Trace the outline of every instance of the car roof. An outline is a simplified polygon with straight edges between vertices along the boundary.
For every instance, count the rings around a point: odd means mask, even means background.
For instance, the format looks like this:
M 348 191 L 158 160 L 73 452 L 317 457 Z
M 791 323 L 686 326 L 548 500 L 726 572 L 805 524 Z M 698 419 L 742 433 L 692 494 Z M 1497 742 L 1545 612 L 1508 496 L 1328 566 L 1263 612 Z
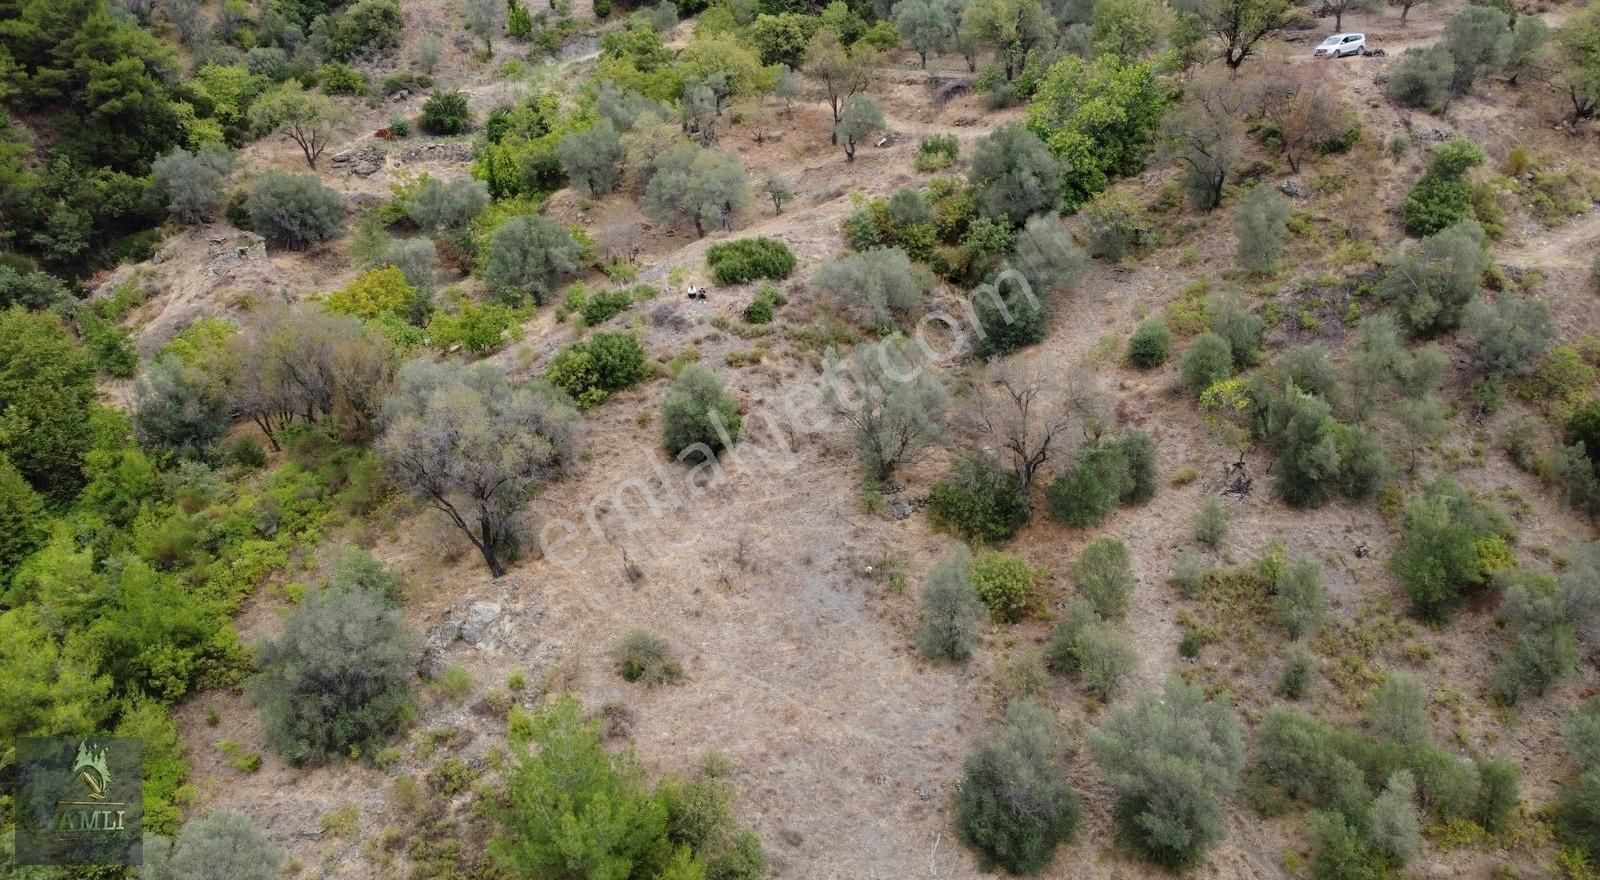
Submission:
M 1336 33 L 1329 36 L 1323 41 L 1326 42 L 1337 40 L 1341 40 L 1347 37 L 1359 37 L 1363 34 L 1351 32 L 1352 33 Z

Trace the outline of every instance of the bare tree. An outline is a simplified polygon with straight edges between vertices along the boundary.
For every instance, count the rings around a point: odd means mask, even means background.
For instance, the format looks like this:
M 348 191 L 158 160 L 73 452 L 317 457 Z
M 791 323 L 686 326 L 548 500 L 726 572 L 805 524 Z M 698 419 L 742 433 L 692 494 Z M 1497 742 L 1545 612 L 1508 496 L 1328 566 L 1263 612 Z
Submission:
M 312 307 L 277 307 L 264 310 L 232 340 L 228 396 L 234 415 L 254 421 L 275 450 L 282 430 L 295 422 L 314 423 L 333 417 L 342 433 L 351 438 L 371 437 L 373 422 L 393 375 L 388 352 L 382 343 L 367 334 L 359 320 L 346 316 L 336 316 Z
M 1087 436 L 1098 436 L 1105 426 L 1103 402 L 1094 389 L 1092 377 L 1074 374 L 1065 383 L 1036 374 L 1020 379 L 999 366 L 992 368 L 986 387 L 978 394 L 967 416 L 971 431 L 999 447 L 1019 480 L 1030 511 L 1032 506 L 1031 487 L 1037 474 L 1058 449 L 1064 435 L 1077 423 Z
M 949 395 L 930 365 L 911 343 L 888 341 L 858 344 L 843 364 L 829 351 L 828 374 L 842 381 L 829 382 L 829 401 L 854 429 L 864 462 L 874 479 L 886 480 L 898 465 L 914 462 L 943 434 L 942 422 Z
M 1253 82 L 1248 90 L 1251 108 L 1274 125 L 1276 141 L 1292 171 L 1298 173 L 1303 157 L 1318 145 L 1336 137 L 1349 128 L 1353 121 L 1348 107 L 1337 95 L 1330 80 L 1322 71 L 1311 66 L 1281 62 L 1273 66 Z

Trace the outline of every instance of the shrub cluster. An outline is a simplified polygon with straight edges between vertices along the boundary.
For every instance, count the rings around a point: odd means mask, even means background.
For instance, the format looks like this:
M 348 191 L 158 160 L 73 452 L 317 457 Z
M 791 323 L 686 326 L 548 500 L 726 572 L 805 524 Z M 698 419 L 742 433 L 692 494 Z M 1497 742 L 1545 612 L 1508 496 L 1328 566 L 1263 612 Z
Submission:
M 1101 523 L 1117 504 L 1140 504 L 1152 499 L 1157 489 L 1155 444 L 1149 433 L 1133 428 L 1115 441 L 1088 443 L 1081 449 L 1074 464 L 1056 478 L 1046 492 L 1052 513 L 1061 522 L 1078 527 L 1087 527 Z
M 972 562 L 968 575 L 976 595 L 988 609 L 994 620 L 1005 623 L 1015 623 L 1027 615 L 1032 608 L 1034 587 L 1039 572 L 1024 559 L 1015 555 L 994 551 L 979 554 Z
M 956 826 L 963 842 L 988 863 L 1018 874 L 1037 874 L 1050 864 L 1057 846 L 1069 838 L 1077 826 L 1080 809 L 1079 799 L 1066 780 L 1056 757 L 1060 750 L 1049 711 L 1027 698 L 1009 705 L 1004 726 L 991 732 L 989 744 L 967 757 L 955 798 Z
M 975 451 L 966 454 L 955 462 L 950 473 L 932 487 L 928 506 L 930 517 L 935 525 L 951 530 L 970 541 L 993 544 L 1001 543 L 1010 538 L 1028 518 L 1027 502 L 1018 479 L 990 455 Z
M 718 285 L 740 284 L 763 278 L 781 280 L 788 277 L 796 265 L 795 257 L 784 243 L 767 237 L 753 237 L 710 245 L 707 251 L 707 261 Z
M 632 333 L 595 332 L 590 338 L 567 345 L 551 360 L 544 373 L 546 381 L 570 395 L 583 408 L 597 405 L 613 394 L 636 384 L 648 376 L 650 371 L 643 348 Z
M 1113 625 L 1102 619 L 1088 599 L 1078 596 L 1069 602 L 1059 625 L 1053 630 L 1047 648 L 1047 661 L 1052 671 L 1078 678 L 1090 692 L 1102 700 L 1109 702 L 1117 696 L 1138 665 L 1139 656 L 1130 639 Z

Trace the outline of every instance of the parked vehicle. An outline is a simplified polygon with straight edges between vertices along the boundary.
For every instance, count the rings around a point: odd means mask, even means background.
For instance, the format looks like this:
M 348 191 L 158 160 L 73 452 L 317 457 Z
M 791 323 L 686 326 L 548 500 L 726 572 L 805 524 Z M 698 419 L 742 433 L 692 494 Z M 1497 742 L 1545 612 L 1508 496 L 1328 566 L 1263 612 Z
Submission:
M 1365 55 L 1367 50 L 1364 34 L 1356 33 L 1332 34 L 1314 49 L 1314 57 L 1325 57 L 1334 58 L 1352 55 Z

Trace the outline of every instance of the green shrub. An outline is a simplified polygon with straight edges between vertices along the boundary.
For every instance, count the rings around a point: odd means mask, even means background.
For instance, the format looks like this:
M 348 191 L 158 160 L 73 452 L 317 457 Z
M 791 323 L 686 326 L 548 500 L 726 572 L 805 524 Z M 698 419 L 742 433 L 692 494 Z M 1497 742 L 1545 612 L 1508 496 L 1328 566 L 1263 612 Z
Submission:
M 321 183 L 316 175 L 288 175 L 269 170 L 255 182 L 247 202 L 250 228 L 272 243 L 297 250 L 341 235 L 344 224 L 344 201 L 338 194 Z
M 1014 623 L 1026 616 L 1032 604 L 1034 583 L 1037 576 L 1036 570 L 1021 557 L 995 551 L 979 554 L 973 561 L 968 575 L 977 596 L 985 605 L 995 620 L 1004 623 Z
M 959 140 L 953 135 L 931 135 L 920 139 L 915 165 L 916 169 L 921 172 L 932 172 L 942 170 L 954 164 L 959 155 Z
M 1499 533 L 1504 527 L 1497 514 L 1473 501 L 1458 484 L 1446 477 L 1435 481 L 1407 507 L 1401 538 L 1389 565 L 1404 583 L 1407 594 L 1419 614 L 1430 619 L 1444 619 L 1460 602 L 1466 591 L 1482 585 L 1495 568 L 1504 564 L 1495 559 L 1495 551 L 1505 549 Z
M 1046 491 L 1053 517 L 1066 524 L 1075 527 L 1088 527 L 1101 523 L 1133 485 L 1126 452 L 1119 443 L 1093 443 L 1084 447 L 1074 465 L 1056 478 Z
M 1123 542 L 1114 538 L 1102 537 L 1086 545 L 1072 565 L 1072 576 L 1079 593 L 1090 600 L 1098 614 L 1105 618 L 1116 619 L 1125 615 L 1134 586 L 1134 578 L 1127 548 Z
M 1432 740 L 1432 724 L 1427 708 L 1428 698 L 1425 684 L 1416 676 L 1402 672 L 1391 672 L 1366 707 L 1368 728 L 1380 742 L 1388 742 L 1410 747 L 1425 745 Z
M 1245 754 L 1237 716 L 1222 698 L 1208 699 L 1198 687 L 1171 678 L 1161 694 L 1143 694 L 1134 705 L 1115 708 L 1104 724 L 1089 737 L 1092 754 L 1118 797 L 1113 814 L 1123 839 L 1137 851 L 1158 864 L 1175 869 L 1197 863 L 1224 836 L 1224 800 L 1235 785 Z
M 360 96 L 368 93 L 368 83 L 364 74 L 344 64 L 336 62 L 330 62 L 323 65 L 319 72 L 319 78 L 324 92 L 330 95 L 339 95 Z
M 1198 596 L 1211 569 L 1199 554 L 1190 550 L 1181 550 L 1175 557 L 1170 577 L 1171 582 L 1176 586 L 1183 597 L 1191 599 Z
M 1018 874 L 1037 874 L 1050 864 L 1057 846 L 1072 836 L 1080 811 L 1079 799 L 1068 784 L 1056 757 L 1059 749 L 1049 712 L 1030 700 L 1021 700 L 1008 707 L 1005 725 L 991 733 L 989 744 L 966 758 L 955 798 L 955 822 L 963 842 L 977 852 L 983 861 Z
M 1127 465 L 1127 478 L 1120 501 L 1125 504 L 1143 504 L 1153 499 L 1158 489 L 1158 466 L 1156 444 L 1150 434 L 1137 428 L 1127 430 L 1117 441 Z
M 632 306 L 634 301 L 632 292 L 622 289 L 601 291 L 587 297 L 579 311 L 585 326 L 595 327 Z
M 1368 844 L 1360 830 L 1350 824 L 1346 817 L 1337 811 L 1324 810 L 1313 813 L 1308 822 L 1308 831 L 1314 850 L 1311 866 L 1313 880 L 1374 880 L 1385 875 L 1385 864 L 1383 856 Z
M 1314 559 L 1304 558 L 1295 561 L 1277 580 L 1275 585 L 1274 608 L 1279 621 L 1292 639 L 1298 639 L 1313 633 L 1321 622 L 1326 606 L 1326 600 L 1323 588 L 1321 568 Z
M 718 285 L 740 284 L 763 278 L 782 280 L 789 276 L 796 264 L 794 256 L 784 243 L 767 237 L 753 237 L 711 245 L 707 250 L 707 261 Z
M 1285 652 L 1283 668 L 1278 685 L 1278 692 L 1287 699 L 1296 700 L 1304 698 L 1308 693 L 1316 675 L 1316 663 L 1314 655 L 1299 642 L 1291 645 Z
M 1130 363 L 1142 369 L 1152 369 L 1164 363 L 1169 356 L 1171 341 L 1171 335 L 1164 322 L 1159 319 L 1150 319 L 1141 323 L 1130 339 L 1127 356 Z
M 714 454 L 738 441 L 741 428 L 741 419 L 737 403 L 714 373 L 697 365 L 688 365 L 677 377 L 661 402 L 662 446 L 672 454 L 682 456 L 701 443 Z
M 1207 495 L 1195 517 L 1194 534 L 1196 540 L 1208 548 L 1218 549 L 1226 538 L 1228 527 L 1228 513 L 1219 500 L 1214 496 Z
M 172 840 L 153 834 L 145 839 L 142 875 L 165 880 L 201 880 L 212 877 L 228 877 L 234 880 L 274 880 L 284 859 L 284 852 L 258 829 L 249 817 L 238 813 L 220 810 L 187 822 Z
M 1240 295 L 1231 290 L 1211 295 L 1206 301 L 1206 314 L 1210 330 L 1227 341 L 1235 369 L 1242 369 L 1257 363 L 1264 327 L 1264 319 L 1249 308 Z
M 1470 189 L 1464 178 L 1467 172 L 1485 161 L 1485 156 L 1477 146 L 1457 137 L 1437 148 L 1427 170 L 1408 194 L 1402 205 L 1403 223 L 1408 233 L 1418 236 L 1430 236 L 1473 216 Z
M 583 408 L 596 406 L 613 394 L 637 384 L 649 375 L 645 352 L 634 335 L 630 333 L 597 332 L 587 339 L 573 343 L 562 349 L 547 366 L 544 377 L 551 384 L 565 391 Z
M 742 314 L 747 322 L 756 325 L 762 325 L 772 322 L 776 308 L 786 304 L 787 300 L 778 290 L 775 286 L 769 282 L 764 284 Z
M 930 517 L 935 525 L 955 532 L 970 541 L 992 544 L 1002 543 L 1014 534 L 1029 517 L 1019 478 L 1006 470 L 991 456 L 981 452 L 969 452 L 956 461 L 949 475 L 934 485 L 930 493 L 928 508 Z
M 1193 342 L 1185 354 L 1181 370 L 1183 386 L 1193 395 L 1198 396 L 1215 383 L 1228 378 L 1232 373 L 1234 356 L 1227 340 L 1213 332 L 1206 332 Z
M 316 764 L 337 756 L 373 753 L 400 725 L 410 706 L 408 686 L 415 664 L 410 636 L 405 632 L 401 610 L 377 591 L 356 587 L 329 587 L 309 595 L 285 620 L 281 638 L 263 643 L 257 650 L 259 672 L 251 687 L 270 743 L 293 764 Z
M 1079 598 L 1070 603 L 1065 620 L 1053 631 L 1048 648 L 1051 669 L 1076 676 L 1093 695 L 1106 702 L 1115 699 L 1138 666 L 1139 654 L 1127 636 L 1112 625 L 1099 619 L 1086 600 Z
M 635 629 L 627 633 L 613 652 L 613 660 L 618 675 L 627 681 L 653 686 L 675 682 L 682 677 L 682 669 L 666 641 L 644 630 Z
M 426 336 L 430 345 L 447 351 L 457 344 L 476 355 L 485 355 L 501 347 L 508 338 L 514 337 L 520 319 L 518 311 L 502 304 L 463 302 L 452 312 L 439 311 L 434 313 L 426 328 Z
M 962 662 L 970 657 L 979 640 L 979 620 L 984 608 L 968 576 L 971 560 L 963 548 L 952 556 L 939 560 L 930 571 L 922 593 L 921 624 L 915 639 L 923 654 L 929 658 L 951 662 Z
M 436 93 L 425 102 L 418 120 L 419 127 L 425 132 L 437 135 L 459 135 L 471 130 L 473 119 L 466 95 L 459 91 Z

